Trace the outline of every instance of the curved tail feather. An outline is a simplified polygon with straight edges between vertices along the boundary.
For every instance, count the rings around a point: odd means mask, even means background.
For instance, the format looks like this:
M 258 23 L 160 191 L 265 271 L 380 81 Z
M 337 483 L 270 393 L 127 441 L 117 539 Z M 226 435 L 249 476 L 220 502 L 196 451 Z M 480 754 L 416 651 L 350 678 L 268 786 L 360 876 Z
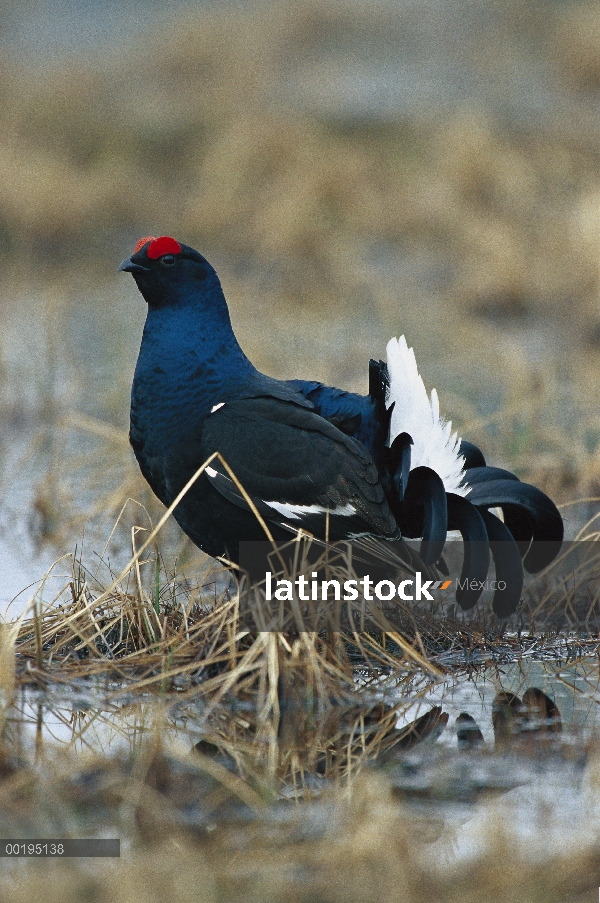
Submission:
M 526 525 L 528 519 L 531 526 L 531 538 L 533 542 L 526 552 L 523 564 L 529 573 L 535 573 L 547 566 L 556 556 L 560 549 L 564 534 L 564 527 L 560 513 L 554 504 L 545 494 L 535 487 L 517 480 L 500 479 L 489 481 L 473 486 L 469 501 L 481 508 L 500 507 L 510 511 L 507 527 L 510 531 L 509 523 L 513 525 L 517 534 L 514 538 L 521 542 L 525 543 L 529 530 Z
M 448 515 L 446 494 L 441 477 L 430 468 L 422 466 L 410 471 L 403 502 L 401 504 L 401 516 L 399 526 L 403 530 L 402 523 L 406 522 L 405 528 L 407 535 L 421 536 L 420 556 L 426 566 L 433 564 L 442 554 L 448 530 Z
M 492 603 L 493 611 L 501 618 L 506 618 L 515 612 L 520 602 L 523 585 L 523 571 L 519 550 L 512 536 L 502 521 L 493 514 L 485 509 L 481 509 L 480 512 L 485 524 L 489 539 L 491 553 L 494 560 L 497 584 L 503 583 L 504 587 L 496 589 Z
M 478 447 L 469 441 L 462 439 L 459 446 L 459 453 L 464 459 L 464 465 L 465 469 L 471 469 L 475 467 L 485 467 L 486 463 L 484 455 Z
M 478 585 L 484 582 L 488 574 L 490 558 L 490 550 L 487 531 L 484 519 L 475 506 L 467 499 L 452 493 L 447 493 L 448 528 L 460 530 L 463 539 L 464 555 L 460 582 L 462 586 L 457 587 L 456 594 L 457 603 L 463 610 L 467 610 L 475 606 L 482 592 L 482 588 L 471 588 L 470 584 L 473 579 Z
M 386 453 L 386 465 L 392 478 L 392 484 L 400 501 L 404 500 L 409 477 L 410 475 L 412 439 L 408 433 L 404 432 L 396 436 Z
M 491 555 L 495 563 L 497 581 L 506 585 L 494 594 L 493 608 L 498 617 L 506 617 L 517 609 L 523 586 L 523 568 L 533 574 L 547 566 L 558 555 L 563 539 L 563 520 L 554 503 L 542 492 L 503 468 L 487 466 L 484 455 L 476 445 L 451 434 L 451 425 L 440 416 L 437 394 L 434 389 L 429 397 L 417 368 L 413 349 L 408 347 L 405 336 L 389 341 L 387 348 L 387 363 L 372 361 L 370 372 L 370 394 L 387 437 L 383 466 L 386 491 L 390 493 L 389 504 L 404 536 L 422 538 L 420 554 L 424 563 L 430 565 L 441 559 L 447 528 L 460 530 L 465 545 L 460 586 L 457 590 L 457 603 L 464 609 L 474 607 L 482 592 L 467 585 L 485 582 Z M 501 508 L 504 522 L 490 512 L 494 508 Z

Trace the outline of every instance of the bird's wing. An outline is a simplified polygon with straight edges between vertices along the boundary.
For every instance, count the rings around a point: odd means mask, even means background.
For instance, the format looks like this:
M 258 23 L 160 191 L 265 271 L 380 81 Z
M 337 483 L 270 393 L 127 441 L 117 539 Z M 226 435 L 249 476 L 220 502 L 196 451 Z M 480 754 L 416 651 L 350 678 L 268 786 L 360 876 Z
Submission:
M 262 516 L 297 529 L 302 529 L 333 541 L 368 532 L 391 538 L 400 534 L 390 511 L 373 461 L 363 446 L 311 411 L 273 397 L 254 397 L 225 403 L 204 421 L 201 439 L 201 451 L 204 459 L 219 451 Z M 240 507 L 248 508 L 247 501 L 221 463 L 216 458 L 205 472 L 211 484 L 223 497 Z
M 377 465 L 387 440 L 389 418 L 384 409 L 381 421 L 372 398 L 325 385 L 321 383 L 298 380 L 290 380 L 286 384 L 313 405 L 315 412 L 338 428 L 342 432 L 358 440 L 366 447 Z

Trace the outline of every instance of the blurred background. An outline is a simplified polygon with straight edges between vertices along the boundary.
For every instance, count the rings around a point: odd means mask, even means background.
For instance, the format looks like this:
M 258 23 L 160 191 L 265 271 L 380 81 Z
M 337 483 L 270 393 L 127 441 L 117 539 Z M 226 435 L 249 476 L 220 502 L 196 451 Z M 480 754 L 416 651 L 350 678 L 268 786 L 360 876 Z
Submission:
M 0 5 L 0 468 L 0 609 L 52 560 L 84 543 L 86 554 L 99 556 L 127 497 L 144 503 L 153 518 L 159 511 L 139 477 L 127 440 L 129 391 L 146 308 L 130 277 L 116 270 L 142 234 L 170 234 L 202 251 L 221 275 L 238 339 L 255 364 L 274 376 L 314 378 L 366 393 L 369 357 L 383 356 L 388 338 L 405 332 L 428 387 L 438 388 L 442 409 L 462 435 L 482 445 L 490 463 L 508 466 L 568 506 L 570 536 L 597 510 L 595 502 L 571 503 L 597 495 L 600 422 L 600 4 L 546 0 L 304 0 L 296 2 L 90 2 L 86 0 L 1 0 Z M 119 557 L 131 521 L 149 523 L 142 509 L 130 504 L 106 554 Z M 170 535 L 182 563 L 192 554 L 173 525 Z

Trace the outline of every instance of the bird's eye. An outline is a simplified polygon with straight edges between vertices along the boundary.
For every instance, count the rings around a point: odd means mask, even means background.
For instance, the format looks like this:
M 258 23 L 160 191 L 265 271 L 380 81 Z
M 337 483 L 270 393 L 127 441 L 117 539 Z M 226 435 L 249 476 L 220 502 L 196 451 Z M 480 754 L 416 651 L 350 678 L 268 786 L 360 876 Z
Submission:
M 171 266 L 174 264 L 175 260 L 175 255 L 171 254 L 166 254 L 161 257 L 161 263 L 166 266 Z

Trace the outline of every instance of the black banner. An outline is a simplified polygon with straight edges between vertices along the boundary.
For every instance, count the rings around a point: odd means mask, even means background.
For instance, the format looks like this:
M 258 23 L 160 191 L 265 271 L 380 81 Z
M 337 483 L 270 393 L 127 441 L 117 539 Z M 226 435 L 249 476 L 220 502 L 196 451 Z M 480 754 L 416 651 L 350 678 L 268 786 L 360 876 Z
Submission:
M 565 542 L 556 556 L 556 544 L 532 543 L 506 568 L 503 557 L 503 542 L 493 545 L 447 541 L 442 558 L 427 568 L 419 558 L 419 542 L 386 542 L 367 537 L 331 545 L 303 536 L 285 543 L 240 542 L 240 625 L 253 631 L 300 632 L 330 630 L 402 630 L 411 614 L 482 616 L 504 617 L 503 600 L 511 599 L 510 621 L 536 619 L 536 624 L 550 623 L 557 627 L 584 627 L 597 631 L 600 620 L 600 543 L 589 541 Z M 553 556 L 555 560 L 536 574 L 528 572 Z M 481 559 L 490 563 L 482 570 Z

